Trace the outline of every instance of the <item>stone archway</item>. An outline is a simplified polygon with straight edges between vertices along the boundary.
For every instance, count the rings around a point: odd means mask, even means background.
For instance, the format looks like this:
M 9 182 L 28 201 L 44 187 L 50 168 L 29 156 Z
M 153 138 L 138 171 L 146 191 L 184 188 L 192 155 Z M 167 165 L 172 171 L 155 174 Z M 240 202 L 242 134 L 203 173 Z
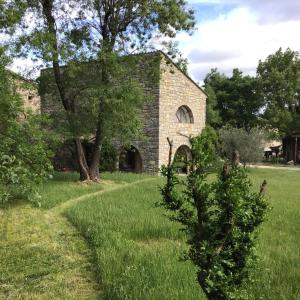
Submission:
M 192 154 L 190 148 L 186 145 L 181 145 L 176 151 L 174 157 L 174 162 L 177 169 L 178 173 L 188 174 L 189 172 L 189 167 L 188 163 L 191 159 L 192 158 Z
M 142 158 L 140 153 L 136 147 L 132 146 L 128 148 L 124 148 L 121 152 L 119 158 L 119 170 L 121 171 L 130 172 L 134 172 L 138 173 L 142 172 Z

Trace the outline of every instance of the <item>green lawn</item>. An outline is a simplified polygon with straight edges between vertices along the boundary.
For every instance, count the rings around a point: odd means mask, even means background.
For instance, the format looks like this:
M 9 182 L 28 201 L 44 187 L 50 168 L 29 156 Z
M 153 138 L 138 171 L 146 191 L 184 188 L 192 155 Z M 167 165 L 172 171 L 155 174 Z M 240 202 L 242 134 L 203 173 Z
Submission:
M 88 184 L 79 182 L 78 179 L 79 178 L 78 174 L 72 173 L 55 173 L 54 178 L 49 180 L 49 181 L 38 189 L 39 194 L 41 195 L 41 199 L 39 199 L 39 205 L 43 208 L 51 208 L 64 202 L 88 193 L 93 193 L 102 190 L 103 186 L 98 184 Z M 105 183 L 111 183 L 109 182 L 120 184 L 133 182 L 137 180 L 150 177 L 149 176 L 129 173 L 125 174 L 119 172 L 109 173 L 102 173 L 101 177 Z
M 78 183 L 74 174 L 59 174 L 40 189 L 42 210 L 22 203 L 11 208 L 6 216 L 7 238 L 0 240 L 0 299 L 183 299 L 205 299 L 195 280 L 195 268 L 188 262 L 178 260 L 186 248 L 185 238 L 178 225 L 169 221 L 164 214 L 164 210 L 155 206 L 160 197 L 158 186 L 163 183 L 164 178 L 118 173 L 105 173 L 103 185 L 86 185 Z M 261 229 L 258 249 L 258 253 L 261 257 L 260 269 L 256 276 L 259 281 L 247 288 L 251 299 L 299 299 L 300 265 L 299 252 L 300 246 L 299 242 L 300 214 L 299 208 L 300 196 L 300 171 L 256 169 L 250 169 L 250 175 L 257 190 L 263 178 L 268 180 L 268 195 L 270 203 L 273 208 Z M 69 222 L 59 213 L 63 211 Z M 74 230 L 70 223 L 74 225 L 79 231 Z
M 0 210 L 0 300 L 6 300 L 53 299 L 98 299 L 99 289 L 95 276 L 93 264 L 93 254 L 91 250 L 75 228 L 70 225 L 64 218 L 46 213 L 42 210 L 33 207 L 27 203 L 21 202 L 11 207 L 6 211 Z

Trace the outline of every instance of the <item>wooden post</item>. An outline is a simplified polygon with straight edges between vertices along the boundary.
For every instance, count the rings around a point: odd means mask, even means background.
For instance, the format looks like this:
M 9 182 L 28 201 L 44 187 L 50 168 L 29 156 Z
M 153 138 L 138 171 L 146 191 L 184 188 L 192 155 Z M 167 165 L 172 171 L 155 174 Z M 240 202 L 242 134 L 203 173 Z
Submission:
M 232 165 L 234 166 L 238 166 L 240 162 L 240 156 L 238 151 L 236 150 L 235 150 L 232 155 Z
M 267 185 L 267 181 L 265 180 L 264 180 L 260 188 L 260 192 L 259 195 L 261 196 L 265 194 Z
M 168 136 L 167 139 L 169 146 L 169 151 L 168 166 L 170 167 L 172 163 L 172 153 L 173 145 L 173 141 L 170 140 Z

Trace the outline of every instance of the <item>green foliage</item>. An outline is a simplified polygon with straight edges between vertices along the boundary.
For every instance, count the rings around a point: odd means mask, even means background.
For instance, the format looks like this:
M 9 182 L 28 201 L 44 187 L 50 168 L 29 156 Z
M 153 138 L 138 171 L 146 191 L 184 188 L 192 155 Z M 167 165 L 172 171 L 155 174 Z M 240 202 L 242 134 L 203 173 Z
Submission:
M 207 98 L 206 105 L 206 124 L 211 126 L 215 128 L 217 128 L 222 125 L 221 120 L 222 122 L 219 111 L 217 107 L 218 104 L 216 94 L 213 88 L 208 84 L 205 85 L 205 90 L 208 96 Z
M 184 58 L 182 54 L 179 50 L 178 48 L 179 44 L 178 42 L 170 41 L 166 42 L 164 42 L 161 44 L 165 47 L 164 48 L 163 50 L 172 61 L 183 73 L 188 74 L 187 70 L 188 66 L 188 62 L 187 58 Z M 173 66 L 173 64 L 167 60 L 167 64 L 171 65 L 171 72 L 173 72 L 172 68 Z
M 33 116 L 24 121 L 20 122 L 16 120 L 12 123 L 11 119 L 9 125 L 5 132 L 0 132 L 1 143 L 0 148 L 0 199 L 2 203 L 12 200 L 23 198 L 33 199 L 35 195 L 35 185 L 42 182 L 51 175 L 52 167 L 50 159 L 52 154 L 45 142 L 45 134 L 40 126 L 40 122 L 36 121 Z
M 164 218 L 165 210 L 153 206 L 160 196 L 157 186 L 163 184 L 164 178 L 154 175 L 151 180 L 128 186 L 122 184 L 146 178 L 145 175 L 115 172 L 102 174 L 105 184 L 100 186 L 95 184 L 85 184 L 77 182 L 78 173 L 55 173 L 54 178 L 39 187 L 43 207 L 51 208 L 58 205 L 53 211 L 41 210 L 25 205 L 12 206 L 7 215 L 0 209 L 0 228 L 3 228 L 8 220 L 13 226 L 8 225 L 7 240 L 0 239 L 0 298 L 6 299 L 31 298 L 76 299 L 83 298 L 94 299 L 91 294 L 96 289 L 99 293 L 98 298 L 113 299 L 146 299 L 202 300 L 206 299 L 196 281 L 195 268 L 192 263 L 179 261 L 178 257 L 186 248 L 184 234 L 178 230 L 179 225 Z M 300 273 L 298 224 L 300 217 L 300 212 L 298 208 L 300 172 L 296 170 L 250 168 L 247 172 L 256 187 L 264 178 L 269 178 L 268 193 L 272 207 L 267 220 L 262 226 L 257 251 L 261 258 L 260 267 L 254 276 L 258 279 L 246 287 L 250 299 L 298 300 L 300 293 Z M 75 229 L 59 215 L 51 222 L 51 226 L 45 226 L 45 222 L 54 212 L 60 211 L 61 204 L 82 195 L 87 195 L 85 200 L 71 207 L 67 214 Z M 97 190 L 118 186 L 119 190 L 105 191 L 101 196 L 93 194 Z M 89 239 L 89 248 L 79 235 L 79 232 Z M 212 181 L 216 177 L 212 175 L 207 179 Z M 96 270 L 98 277 L 90 272 Z
M 109 171 L 111 172 L 116 170 L 117 153 L 115 149 L 112 144 L 108 141 L 105 141 L 102 146 L 101 151 L 100 163 L 100 167 L 102 171 Z
M 289 135 L 300 128 L 300 68 L 299 52 L 293 51 L 289 48 L 284 51 L 280 48 L 277 52 L 268 56 L 265 61 L 260 61 L 257 70 L 257 77 L 244 76 L 238 69 L 234 69 L 231 78 L 218 72 L 217 69 L 213 69 L 207 75 L 205 79 L 205 89 L 208 95 L 207 104 L 207 123 L 216 128 L 228 125 L 239 128 L 245 128 L 248 132 L 252 127 L 261 126 L 278 129 L 281 136 Z
M 263 129 L 256 127 L 248 131 L 242 128 L 223 127 L 219 131 L 219 136 L 223 153 L 228 160 L 234 151 L 238 150 L 240 154 L 240 160 L 244 165 L 248 163 L 255 163 L 261 161 L 263 157 L 263 152 L 264 144 L 267 139 L 267 134 Z
M 208 119 L 214 127 L 218 127 L 228 125 L 249 130 L 259 124 L 260 111 L 264 104 L 264 100 L 257 92 L 257 79 L 250 76 L 245 76 L 237 69 L 233 69 L 233 73 L 231 77 L 228 77 L 218 72 L 217 69 L 212 69 L 205 79 L 205 88 L 209 96 L 208 99 Z
M 133 51 L 138 52 L 151 48 L 151 40 L 155 32 L 165 37 L 174 37 L 179 30 L 191 31 L 195 24 L 192 10 L 187 9 L 186 2 L 182 0 L 120 1 L 102 1 L 98 0 L 88 1 L 48 1 L 7 1 L 4 7 L 4 14 L 8 12 L 8 2 L 15 8 L 14 12 L 22 22 L 13 22 L 6 25 L 13 31 L 18 32 L 16 39 L 11 47 L 12 51 L 18 55 L 30 55 L 46 64 L 52 63 L 54 77 L 59 98 L 65 110 L 65 115 L 72 138 L 76 141 L 77 153 L 81 179 L 99 181 L 99 159 L 101 145 L 106 138 L 120 138 L 125 139 L 138 138 L 141 133 L 141 123 L 140 116 L 142 103 L 145 98 L 137 80 L 128 69 L 124 77 L 124 69 L 120 68 L 120 56 Z M 81 139 L 83 135 L 95 136 L 91 163 L 89 165 L 82 149 Z M 34 15 L 34 25 L 28 31 L 30 16 Z M 89 70 L 82 76 L 77 76 L 80 68 Z M 90 64 L 79 64 L 91 60 L 95 62 Z M 68 65 L 67 69 L 61 66 Z M 74 70 L 77 75 L 72 74 Z
M 184 234 L 179 231 L 179 227 L 164 217 L 164 211 L 154 206 L 155 199 L 159 198 L 158 184 L 162 184 L 162 178 L 156 176 L 144 181 L 145 176 L 136 174 L 120 173 L 120 179 L 125 183 L 133 174 L 138 181 L 125 186 L 119 185 L 119 190 L 103 193 L 100 202 L 97 196 L 70 208 L 67 212 L 67 216 L 70 222 L 75 225 L 88 241 L 95 254 L 95 268 L 99 276 L 99 285 L 104 299 L 112 300 L 131 299 L 189 299 L 194 300 L 203 298 L 201 291 L 195 282 L 194 273 L 194 268 L 192 264 L 183 264 L 178 259 L 179 254 L 186 249 Z M 111 173 L 107 178 L 112 180 L 115 173 Z
M 239 167 L 237 152 L 231 163 L 225 163 L 223 170 L 219 173 L 217 181 L 212 183 L 207 180 L 208 174 L 207 170 L 215 159 L 215 147 L 209 132 L 204 131 L 202 135 L 192 140 L 192 154 L 191 171 L 184 186 L 183 191 L 177 188 L 180 182 L 175 172 L 174 165 L 170 164 L 162 169 L 162 174 L 168 179 L 161 191 L 163 199 L 162 205 L 167 209 L 172 212 L 171 219 L 179 222 L 183 225 L 188 237 L 189 251 L 187 257 L 197 266 L 198 282 L 209 299 L 245 299 L 246 295 L 242 288 L 244 283 L 249 279 L 251 272 L 255 265 L 255 253 L 256 228 L 263 222 L 267 207 L 263 194 L 266 183 L 264 182 L 259 193 L 252 192 L 251 183 L 244 168 Z
M 62 136 L 71 138 L 74 136 L 74 132 L 88 140 L 95 135 L 95 130 L 100 119 L 101 122 L 101 140 L 106 140 L 117 139 L 121 142 L 125 143 L 135 138 L 140 138 L 142 135 L 142 129 L 141 110 L 144 104 L 152 100 L 152 94 L 145 94 L 140 84 L 137 79 L 137 74 L 142 64 L 146 70 L 142 75 L 149 86 L 157 84 L 159 76 L 159 68 L 158 70 L 159 57 L 151 56 L 144 57 L 140 56 L 118 58 L 115 54 L 111 54 L 109 61 L 109 73 L 113 81 L 109 83 L 103 83 L 102 78 L 102 74 L 103 68 L 101 62 L 97 61 L 83 64 L 74 63 L 65 68 L 63 74 L 62 79 L 67 90 L 70 96 L 70 102 L 74 108 L 71 114 L 64 110 L 62 106 L 50 113 L 53 121 L 54 131 L 60 132 Z M 44 96 L 48 93 L 52 94 L 52 101 L 60 101 L 60 97 L 55 86 L 55 81 L 53 77 L 52 70 L 45 70 L 39 80 L 40 83 L 39 88 L 40 95 Z
M 299 52 L 293 51 L 289 48 L 284 51 L 280 48 L 276 53 L 269 55 L 265 61 L 260 61 L 257 70 L 257 75 L 259 82 L 259 90 L 261 97 L 266 101 L 266 108 L 264 116 L 270 126 L 279 129 L 281 135 L 289 134 L 300 129 L 300 65 Z
M 6 59 L 2 51 L 0 54 L 0 116 L 1 120 L 0 129 L 0 203 L 4 203 L 17 198 L 31 198 L 34 194 L 34 185 L 40 182 L 48 176 L 52 168 L 49 158 L 51 154 L 45 142 L 45 134 L 40 125 L 40 121 L 38 117 L 28 114 L 26 119 L 21 119 L 22 108 L 21 101 L 16 91 L 15 85 L 9 74 L 5 69 Z

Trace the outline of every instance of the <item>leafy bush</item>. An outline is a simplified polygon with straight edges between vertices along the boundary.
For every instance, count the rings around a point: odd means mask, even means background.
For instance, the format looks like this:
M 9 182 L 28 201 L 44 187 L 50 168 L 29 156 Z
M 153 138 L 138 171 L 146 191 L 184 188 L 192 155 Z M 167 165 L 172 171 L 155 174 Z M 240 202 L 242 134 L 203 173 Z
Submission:
M 254 251 L 257 226 L 263 222 L 267 207 L 263 196 L 266 182 L 262 184 L 260 192 L 256 193 L 252 191 L 251 183 L 244 168 L 239 166 L 239 155 L 236 151 L 231 162 L 226 162 L 215 183 L 207 180 L 208 171 L 216 157 L 215 146 L 210 132 L 204 131 L 201 136 L 191 140 L 192 150 L 191 172 L 188 176 L 186 181 L 181 181 L 177 176 L 174 164 L 169 161 L 169 165 L 162 168 L 162 174 L 166 177 L 167 181 L 161 191 L 163 198 L 162 205 L 171 212 L 170 218 L 182 224 L 188 236 L 189 251 L 187 256 L 197 267 L 198 282 L 209 300 L 246 299 L 247 297 L 242 288 L 243 284 L 249 279 L 251 272 L 255 265 L 255 258 Z M 172 142 L 168 141 L 172 152 Z M 178 185 L 182 184 L 183 188 Z
M 263 130 L 257 128 L 253 128 L 248 131 L 242 128 L 220 128 L 219 135 L 222 146 L 222 149 L 224 153 L 226 158 L 229 159 L 235 150 L 239 151 L 240 155 L 240 160 L 244 165 L 248 163 L 254 163 L 262 160 L 263 156 L 263 144 L 266 139 L 266 135 Z
M 40 117 L 32 115 L 29 112 L 24 120 L 19 117 L 23 111 L 21 99 L 17 93 L 15 83 L 8 72 L 5 68 L 7 61 L 3 50 L 0 49 L 0 141 L 0 204 L 18 198 L 32 198 L 35 194 L 34 189 L 34 185 L 39 183 L 48 176 L 52 169 L 52 166 L 49 159 L 52 154 L 44 140 L 46 135 L 40 125 L 41 121 Z
M 106 140 L 107 141 L 104 141 L 101 149 L 100 164 L 100 170 L 103 171 L 107 171 L 111 172 L 116 170 L 117 152 L 116 150 L 110 142 Z
M 34 188 L 35 185 L 40 183 L 49 176 L 52 169 L 52 165 L 49 158 L 50 158 L 52 154 L 44 140 L 44 133 L 39 125 L 39 121 L 32 116 L 25 121 L 20 122 L 16 121 L 11 123 L 5 132 L 0 132 L 0 138 L 2 142 L 0 146 L 0 202 L 6 202 L 9 200 L 19 198 L 26 198 L 30 199 L 35 195 Z

